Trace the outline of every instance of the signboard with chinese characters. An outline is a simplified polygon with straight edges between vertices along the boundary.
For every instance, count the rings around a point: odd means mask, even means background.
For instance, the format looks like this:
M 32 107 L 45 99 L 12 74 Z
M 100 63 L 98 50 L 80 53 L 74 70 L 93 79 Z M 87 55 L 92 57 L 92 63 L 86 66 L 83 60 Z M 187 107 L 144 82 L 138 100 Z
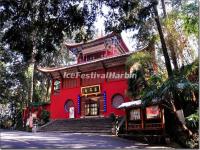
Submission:
M 130 111 L 130 120 L 140 120 L 141 119 L 140 114 L 140 109 L 138 108 L 139 109 L 134 109 Z
M 146 113 L 147 119 L 161 118 L 160 117 L 160 110 L 158 105 L 156 106 L 150 106 L 146 108 Z
M 100 85 L 95 85 L 91 86 L 83 87 L 81 89 L 81 94 L 84 96 L 95 94 L 97 94 L 101 93 L 100 89 Z

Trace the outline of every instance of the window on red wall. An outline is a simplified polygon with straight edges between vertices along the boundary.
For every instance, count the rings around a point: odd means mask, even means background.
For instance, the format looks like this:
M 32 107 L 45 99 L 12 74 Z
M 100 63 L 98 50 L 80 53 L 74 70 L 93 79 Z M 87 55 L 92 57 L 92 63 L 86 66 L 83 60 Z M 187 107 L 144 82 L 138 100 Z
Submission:
M 55 80 L 54 83 L 54 93 L 59 93 L 60 92 L 60 88 L 61 84 L 60 80 Z
M 124 97 L 123 96 L 119 94 L 115 94 L 112 98 L 112 107 L 114 108 L 118 108 L 118 106 L 122 104 L 124 101 Z

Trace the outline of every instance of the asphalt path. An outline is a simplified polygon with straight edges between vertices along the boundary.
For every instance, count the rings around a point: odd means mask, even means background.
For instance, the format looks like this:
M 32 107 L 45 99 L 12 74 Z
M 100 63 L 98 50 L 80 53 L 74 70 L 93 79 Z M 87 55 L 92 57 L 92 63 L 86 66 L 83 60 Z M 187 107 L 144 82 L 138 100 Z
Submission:
M 150 145 L 135 141 L 123 139 L 116 136 L 110 135 L 96 134 L 70 133 L 40 132 L 36 133 L 17 131 L 9 131 L 1 130 L 1 148 L 4 149 L 4 148 L 9 149 L 28 149 L 32 148 L 47 149 L 45 148 L 52 149 L 57 149 L 61 148 L 68 149 L 80 148 L 93 149 L 126 149 L 124 148 L 131 149 L 147 149 L 145 148 L 164 149 L 169 148 L 171 147 L 161 146 L 150 146 Z

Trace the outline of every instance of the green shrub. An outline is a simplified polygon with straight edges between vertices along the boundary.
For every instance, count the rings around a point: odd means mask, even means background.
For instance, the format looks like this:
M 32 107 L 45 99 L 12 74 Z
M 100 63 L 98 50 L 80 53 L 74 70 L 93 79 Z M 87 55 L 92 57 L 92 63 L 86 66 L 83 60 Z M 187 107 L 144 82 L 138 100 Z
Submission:
M 10 119 L 6 119 L 2 121 L 3 128 L 10 129 L 13 123 L 14 122 Z
M 40 117 L 41 121 L 43 121 L 45 123 L 49 122 L 50 114 L 50 112 L 46 110 L 42 110 Z
M 193 114 L 192 114 L 187 117 L 186 118 L 186 124 L 190 129 L 194 130 L 198 130 L 199 126 L 199 114 L 198 110 Z
M 109 117 L 112 121 L 113 123 L 115 121 L 116 117 L 114 113 L 111 113 L 109 116 Z

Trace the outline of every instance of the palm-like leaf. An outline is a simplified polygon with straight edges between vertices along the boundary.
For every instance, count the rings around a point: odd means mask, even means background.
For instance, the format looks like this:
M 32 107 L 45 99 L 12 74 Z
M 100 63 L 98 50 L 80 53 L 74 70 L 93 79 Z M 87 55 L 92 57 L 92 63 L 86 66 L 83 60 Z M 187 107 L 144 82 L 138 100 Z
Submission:
M 192 128 L 196 128 L 197 129 L 199 125 L 199 111 L 198 110 L 193 114 L 192 114 L 187 117 L 186 118 L 186 122 L 188 126 Z
M 186 79 L 186 78 L 182 76 L 179 76 L 175 77 L 171 79 L 166 80 L 161 86 L 158 91 L 159 94 L 158 94 L 160 97 L 168 95 L 174 92 L 176 92 L 178 94 L 182 93 L 183 96 L 186 96 L 188 93 L 193 92 L 197 92 L 198 90 L 198 85 L 197 83 L 193 83 Z

